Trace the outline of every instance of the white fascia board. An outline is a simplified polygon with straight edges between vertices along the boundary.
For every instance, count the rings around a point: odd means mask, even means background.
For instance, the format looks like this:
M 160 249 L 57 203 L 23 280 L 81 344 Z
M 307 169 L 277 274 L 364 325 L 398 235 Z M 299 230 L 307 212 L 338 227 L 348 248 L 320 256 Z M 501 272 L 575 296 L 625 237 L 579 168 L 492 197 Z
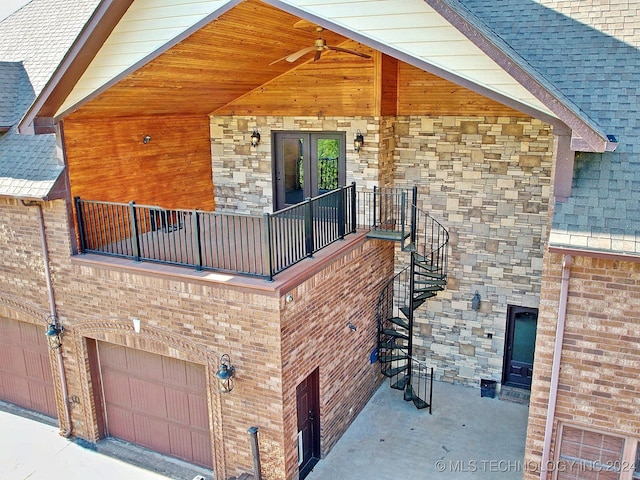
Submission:
M 102 89 L 109 83 L 157 52 L 163 51 L 166 46 L 227 5 L 236 4 L 234 0 L 135 0 L 120 21 L 57 112 L 56 116 L 60 115 Z
M 313 18 L 322 18 L 341 28 L 339 32 L 348 37 L 350 31 L 363 38 L 362 43 L 366 43 L 366 39 L 372 40 L 374 45 L 381 45 L 449 73 L 454 78 L 460 78 L 521 104 L 548 117 L 558 118 L 555 114 L 483 52 L 473 43 L 423 0 L 375 0 L 371 1 L 353 0 L 264 0 L 274 5 L 285 4 L 307 13 Z M 465 62 L 467 58 L 473 58 L 473 66 Z

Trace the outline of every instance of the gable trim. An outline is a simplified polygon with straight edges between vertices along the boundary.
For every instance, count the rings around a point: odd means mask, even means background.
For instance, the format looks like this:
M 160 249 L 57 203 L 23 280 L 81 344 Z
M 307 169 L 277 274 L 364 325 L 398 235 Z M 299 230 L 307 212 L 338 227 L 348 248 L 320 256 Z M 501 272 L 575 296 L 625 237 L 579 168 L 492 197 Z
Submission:
M 469 90 L 556 127 L 567 128 L 566 124 L 561 120 L 553 116 L 469 80 L 396 49 L 386 44 L 371 38 L 319 16 L 280 0 L 261 0 L 265 3 L 304 19 L 358 42 L 415 67 L 449 81 Z
M 546 81 L 521 64 L 522 60 L 509 52 L 507 48 L 501 48 L 498 44 L 502 42 L 498 37 L 491 38 L 474 25 L 466 16 L 449 4 L 448 0 L 423 0 L 465 36 L 545 105 L 563 121 L 585 142 L 583 148 L 587 151 L 602 152 L 615 150 L 617 143 L 610 142 L 607 137 L 594 122 L 584 115 L 577 112 L 578 108 L 545 85 Z
M 52 116 L 56 108 L 71 91 L 75 84 L 84 72 L 108 36 L 134 0 L 103 0 L 98 6 L 39 95 L 19 123 L 18 127 L 20 134 L 34 134 L 34 120 L 38 115 Z
M 188 37 L 243 1 L 244 0 L 231 0 L 208 15 L 201 20 L 154 51 L 150 53 L 129 67 L 78 102 L 53 117 L 57 122 L 72 113 L 82 106 L 98 96 L 122 80 L 147 64 L 181 42 Z M 56 106 L 56 110 L 62 105 L 66 96 Z M 108 38 L 104 37 L 103 42 Z M 74 80 L 77 82 L 80 77 Z

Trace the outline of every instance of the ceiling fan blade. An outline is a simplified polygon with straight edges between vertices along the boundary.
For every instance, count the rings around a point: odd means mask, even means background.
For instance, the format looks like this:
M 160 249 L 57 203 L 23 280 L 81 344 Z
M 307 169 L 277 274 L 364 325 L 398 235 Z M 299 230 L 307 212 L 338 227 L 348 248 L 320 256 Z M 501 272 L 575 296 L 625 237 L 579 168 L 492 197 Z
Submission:
M 289 55 L 287 55 L 271 62 L 269 65 L 270 66 L 271 66 L 277 63 L 286 59 Z
M 312 51 L 317 47 L 313 46 L 310 46 L 312 47 L 307 47 L 300 50 L 286 57 L 285 60 L 288 62 L 294 62 L 304 55 Z
M 316 50 L 314 57 L 314 62 L 318 61 L 320 59 L 322 51 L 320 50 Z
M 340 52 L 347 53 L 359 56 L 363 58 L 369 59 L 371 56 L 357 51 L 333 46 L 327 46 L 328 49 Z

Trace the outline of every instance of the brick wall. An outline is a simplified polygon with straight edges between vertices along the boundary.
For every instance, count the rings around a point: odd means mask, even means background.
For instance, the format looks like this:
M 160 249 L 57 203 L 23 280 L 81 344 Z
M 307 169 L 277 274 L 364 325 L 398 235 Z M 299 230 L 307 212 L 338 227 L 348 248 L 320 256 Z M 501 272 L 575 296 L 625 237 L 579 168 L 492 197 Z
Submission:
M 635 263 L 575 256 L 570 270 L 569 291 L 554 430 L 560 422 L 636 438 L 640 437 L 640 419 L 637 414 L 640 394 L 639 368 L 640 354 L 640 263 Z M 536 353 L 526 449 L 525 464 L 529 466 L 539 466 L 542 452 L 558 311 L 562 256 L 554 253 L 546 258 L 536 346 Z M 525 474 L 525 479 L 540 478 L 533 469 Z M 555 432 L 551 458 L 554 458 Z
M 251 470 L 252 462 L 247 427 L 259 424 L 261 445 L 266 453 L 262 461 L 274 472 L 283 472 L 282 419 L 282 386 L 280 380 L 280 345 L 279 300 L 275 294 L 234 289 L 211 282 L 190 281 L 166 275 L 148 274 L 124 268 L 95 266 L 71 260 L 66 209 L 63 201 L 43 203 L 52 278 L 59 318 L 65 329 L 63 352 L 69 397 L 79 400 L 71 404 L 73 435 L 92 441 L 99 439 L 85 336 L 206 365 L 208 373 L 213 445 L 217 470 L 232 474 Z M 43 336 L 46 329 L 46 316 L 49 312 L 36 208 L 27 208 L 12 200 L 0 200 L 0 245 L 3 251 L 0 266 L 0 316 L 42 324 Z M 237 386 L 231 395 L 219 396 L 214 376 L 221 353 L 229 353 L 237 370 Z M 58 392 L 58 417 L 65 419 L 55 361 L 52 356 L 52 369 Z M 132 317 L 140 318 L 142 325 L 140 334 L 133 333 Z M 278 473 L 269 478 L 283 478 Z
M 436 365 L 436 377 L 442 380 L 478 385 L 480 377 L 501 380 L 507 309 L 509 304 L 531 307 L 538 307 L 542 268 L 543 247 L 547 237 L 548 201 L 550 195 L 553 140 L 550 127 L 534 119 L 498 117 L 398 117 L 396 121 L 395 187 L 418 186 L 420 207 L 444 225 L 450 233 L 450 263 L 447 289 L 416 311 L 419 336 L 415 343 L 417 356 L 424 356 Z M 480 312 L 471 310 L 471 299 L 477 290 L 482 298 Z
M 18 297 L 25 303 L 41 308 L 48 313 L 49 308 L 40 233 L 39 228 L 38 209 L 34 207 L 26 207 L 16 200 L 10 199 L 0 199 L 0 282 L 2 294 Z
M 380 241 L 367 241 L 316 275 L 290 291 L 294 301 L 282 304 L 282 342 L 285 452 L 288 478 L 292 478 L 297 470 L 297 441 L 296 386 L 319 367 L 320 395 L 321 446 L 323 457 L 327 454 L 364 406 L 381 382 L 380 364 L 370 364 L 370 354 L 376 346 L 377 336 L 376 306 L 378 296 L 384 283 L 391 277 L 393 269 L 393 243 Z M 358 328 L 354 333 L 347 325 L 350 321 Z
M 381 381 L 378 364 L 369 364 L 369 356 L 376 343 L 376 301 L 382 284 L 393 270 L 393 245 L 383 242 L 362 240 L 339 259 L 288 292 L 295 298 L 291 304 L 284 300 L 285 293 L 263 288 L 236 288 L 199 278 L 203 275 L 184 269 L 180 277 L 128 262 L 126 266 L 71 257 L 65 207 L 62 201 L 44 204 L 45 219 L 58 316 L 65 329 L 63 351 L 73 426 L 73 435 L 91 441 L 99 440 L 98 417 L 92 389 L 92 371 L 89 358 L 91 338 L 205 365 L 210 411 L 215 470 L 224 477 L 253 469 L 247 427 L 258 425 L 264 476 L 269 479 L 294 478 L 297 474 L 296 385 L 319 366 L 323 455 L 328 452 L 368 400 Z M 42 314 L 43 335 L 48 305 L 43 275 L 36 209 L 28 209 L 13 201 L 0 203 L 5 235 L 2 269 L 3 292 L 11 292 L 25 303 L 32 303 L 35 316 Z M 218 395 L 214 376 L 221 353 L 229 353 L 236 370 L 236 387 L 230 395 Z M 35 323 L 37 318 L 28 319 L 4 298 L 0 298 L 0 314 Z M 58 392 L 57 404 L 60 418 L 65 418 L 59 383 L 55 376 Z M 141 319 L 141 332 L 135 334 L 132 322 L 133 317 Z M 346 323 L 353 322 L 359 329 L 352 333 Z M 21 242 L 15 242 L 16 233 L 21 231 Z M 31 261 L 33 268 L 20 268 Z M 336 309 L 338 297 L 341 307 Z
M 276 471 L 282 471 L 282 404 L 279 368 L 280 360 L 278 299 L 260 292 L 238 290 L 217 284 L 173 278 L 169 275 L 156 276 L 110 267 L 104 268 L 85 265 L 74 265 L 65 272 L 65 282 L 56 284 L 60 317 L 74 343 L 65 342 L 70 395 L 76 395 L 84 400 L 74 407 L 75 434 L 96 440 L 95 412 L 91 410 L 90 374 L 86 364 L 87 350 L 82 338 L 88 337 L 206 365 L 208 374 L 208 391 L 213 432 L 215 470 L 232 474 L 252 470 L 247 428 L 253 425 L 261 426 L 261 442 L 268 454 L 264 458 L 265 465 Z M 236 389 L 229 395 L 220 396 L 216 391 L 216 382 L 212 375 L 217 370 L 219 357 L 224 353 L 229 353 L 237 373 Z M 132 317 L 141 319 L 141 334 L 132 333 Z

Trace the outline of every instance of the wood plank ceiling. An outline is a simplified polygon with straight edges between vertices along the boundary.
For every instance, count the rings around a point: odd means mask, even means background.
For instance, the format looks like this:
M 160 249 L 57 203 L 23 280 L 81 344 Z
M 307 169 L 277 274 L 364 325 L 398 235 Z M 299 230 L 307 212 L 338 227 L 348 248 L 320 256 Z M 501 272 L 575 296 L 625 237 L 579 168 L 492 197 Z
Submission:
M 299 18 L 257 0 L 246 0 L 213 21 L 155 59 L 82 106 L 68 118 L 74 119 L 175 114 L 209 114 L 310 59 L 313 53 L 307 55 L 293 64 L 283 61 L 270 65 L 274 61 L 305 47 L 312 46 L 317 36 L 315 29 L 308 23 L 301 28 L 294 27 Z M 339 45 L 345 42 L 346 38 L 326 29 L 322 34 L 328 45 Z M 370 52 L 372 51 L 350 41 L 348 47 Z M 372 60 L 360 59 L 365 63 Z M 324 55 L 335 55 L 331 52 Z

